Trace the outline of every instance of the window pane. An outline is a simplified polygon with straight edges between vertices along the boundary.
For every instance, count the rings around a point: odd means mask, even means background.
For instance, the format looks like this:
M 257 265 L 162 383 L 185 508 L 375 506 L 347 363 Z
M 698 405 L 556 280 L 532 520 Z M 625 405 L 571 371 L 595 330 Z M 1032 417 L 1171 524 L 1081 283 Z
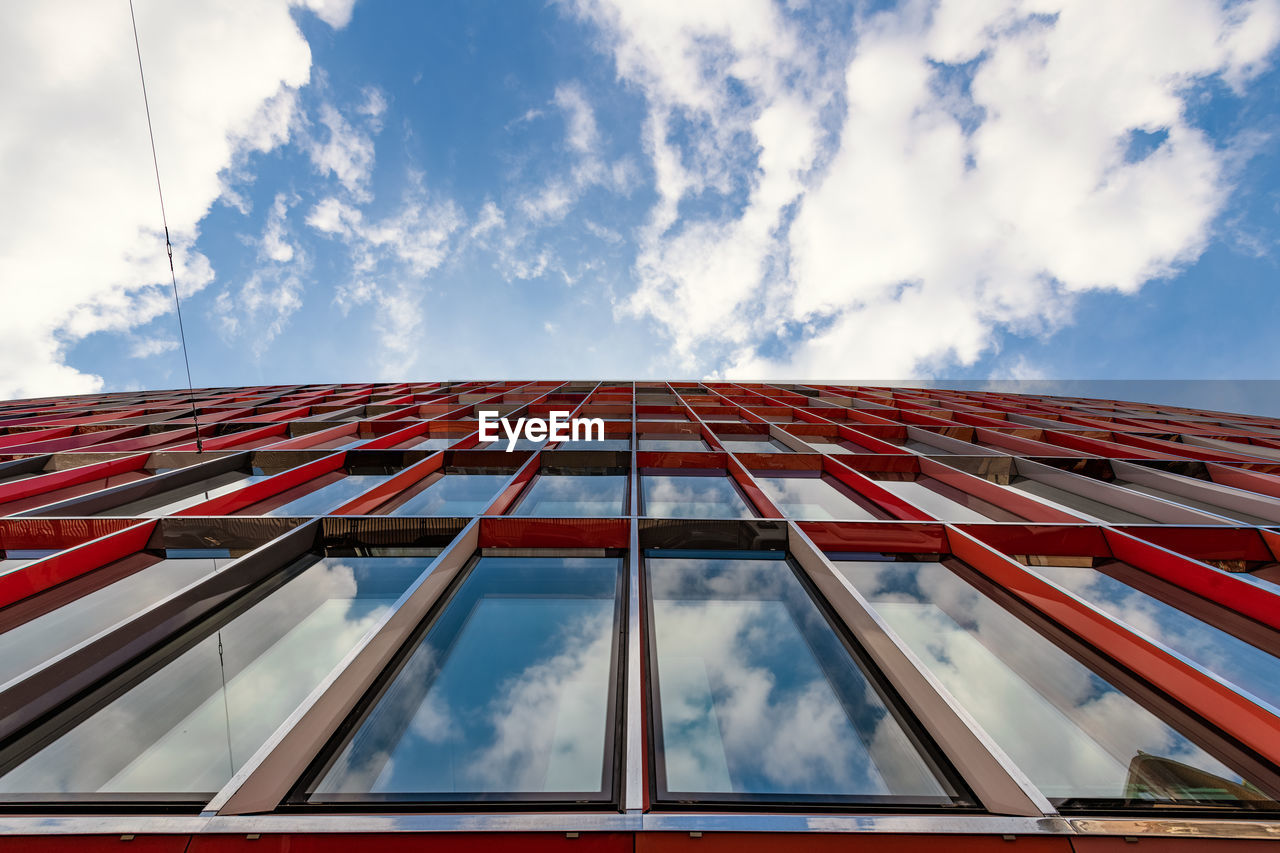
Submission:
M 757 477 L 756 482 L 782 513 L 791 518 L 821 520 L 867 520 L 884 518 L 885 514 L 872 509 L 872 504 L 864 498 L 856 502 L 847 492 L 838 488 L 826 477 Z
M 99 514 L 120 517 L 157 517 L 166 516 L 265 479 L 265 475 L 250 475 L 240 471 L 232 471 L 208 479 L 200 483 L 176 489 L 116 507 Z
M 413 449 L 426 450 L 441 450 L 446 449 L 461 439 L 461 437 L 428 437 L 420 440 L 409 446 Z
M 478 515 L 486 509 L 503 485 L 512 477 L 508 474 L 460 474 L 448 473 L 389 513 L 393 515 L 406 516 L 463 516 Z
M 862 593 L 905 643 L 1045 795 L 1055 802 L 1088 801 L 1168 801 L 1188 803 L 1267 799 L 1257 788 L 1026 624 L 939 563 L 883 562 L 836 562 L 839 571 Z
M 416 579 L 428 568 L 432 558 L 326 557 L 302 570 L 300 574 L 92 715 L 0 779 L 0 798 L 20 800 L 132 794 L 128 799 L 205 800 L 219 790 Z
M 917 481 L 889 480 L 876 480 L 877 485 L 897 495 L 937 519 L 954 523 L 1022 520 L 1014 514 L 967 495 L 932 478 L 922 478 Z M 953 496 L 943 495 L 942 490 L 950 491 Z M 979 507 L 987 512 L 980 511 Z
M 644 514 L 651 516 L 670 517 L 737 518 L 753 518 L 753 514 L 729 476 L 641 476 Z
M 227 552 L 214 550 L 207 557 L 167 559 L 146 553 L 137 554 L 96 570 L 100 577 L 110 577 L 136 563 L 144 567 L 54 609 L 43 607 L 43 601 L 57 601 L 61 590 L 74 590 L 72 585 L 93 584 L 94 578 L 85 576 L 44 594 L 16 604 L 0 612 L 1 624 L 24 620 L 0 634 L 0 684 L 5 683 L 138 613 L 192 583 L 210 576 L 232 559 Z
M 949 803 L 948 790 L 930 768 L 783 559 L 650 558 L 646 561 L 653 627 L 653 647 L 660 726 L 660 786 L 666 798 L 719 800 L 807 798 L 865 800 L 907 798 L 914 802 Z
M 1280 713 L 1280 659 L 1258 648 L 1126 584 L 1114 577 L 1090 567 L 1034 566 L 1029 569 L 1188 660 L 1217 675 L 1242 692 L 1270 704 L 1274 713 Z
M 1150 524 L 1152 520 L 1138 514 L 1076 494 L 1041 481 L 1024 478 L 1016 478 L 1008 486 L 1031 495 L 1043 502 L 1080 516 L 1087 520 L 1120 523 Z
M 1117 480 L 1113 484 L 1128 489 L 1146 494 L 1184 506 L 1201 510 L 1250 525 L 1267 526 L 1275 524 L 1276 518 L 1264 518 L 1239 510 L 1162 489 L 1148 484 Z
M 644 451 L 687 452 L 704 451 L 710 449 L 702 439 L 677 439 L 655 438 L 640 438 L 638 449 Z
M 613 646 L 621 561 L 615 558 L 519 558 L 485 557 L 478 560 L 466 580 L 311 793 L 312 801 L 469 799 L 485 793 L 536 795 L 544 799 L 601 799 L 609 796 L 607 748 L 613 726 L 608 713 L 614 665 Z
M 630 449 L 630 441 L 626 439 L 605 439 L 601 440 L 570 440 L 557 443 L 554 449 L 563 450 L 597 450 L 626 451 Z
M 278 517 L 318 515 L 329 512 L 385 480 L 385 476 L 373 475 L 349 475 L 324 485 L 262 515 Z
M 553 517 L 585 517 L 616 516 L 626 514 L 625 500 L 628 477 L 624 475 L 554 475 L 542 474 L 535 479 L 511 514 L 515 515 Z
M 726 450 L 735 453 L 760 453 L 793 452 L 791 448 L 773 439 L 768 438 L 752 439 L 737 439 L 722 437 L 719 439 Z

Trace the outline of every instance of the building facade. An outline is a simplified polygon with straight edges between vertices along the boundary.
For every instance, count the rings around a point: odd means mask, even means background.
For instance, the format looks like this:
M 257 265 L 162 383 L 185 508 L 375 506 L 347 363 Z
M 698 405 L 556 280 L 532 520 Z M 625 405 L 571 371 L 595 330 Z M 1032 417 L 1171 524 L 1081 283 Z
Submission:
M 684 850 L 956 850 L 1131 851 L 1280 848 L 1280 419 L 1139 403 L 988 392 L 816 384 L 508 381 L 249 387 L 0 402 L 0 848 L 303 851 L 446 849 Z M 575 438 L 545 433 L 568 418 L 589 427 Z

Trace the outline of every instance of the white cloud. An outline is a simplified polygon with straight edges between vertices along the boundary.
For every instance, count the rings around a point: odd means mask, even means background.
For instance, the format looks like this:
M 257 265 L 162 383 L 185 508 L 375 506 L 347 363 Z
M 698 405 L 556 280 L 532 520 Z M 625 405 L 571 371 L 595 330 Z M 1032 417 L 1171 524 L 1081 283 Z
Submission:
M 260 356 L 285 329 L 291 316 L 302 308 L 305 288 L 304 280 L 311 268 L 311 259 L 295 242 L 288 223 L 288 210 L 300 200 L 296 194 L 278 192 L 268 213 L 262 236 L 256 241 L 258 266 L 239 287 L 228 287 L 220 292 L 214 302 L 219 331 L 226 341 L 246 340 L 255 355 Z
M 322 175 L 332 174 L 350 194 L 362 200 L 368 200 L 368 184 L 372 175 L 375 151 L 371 134 L 352 124 L 332 105 L 327 103 L 320 106 L 319 121 L 326 131 L 325 141 L 313 138 L 308 142 L 308 151 L 314 167 Z M 377 114 L 372 114 L 375 119 L 373 132 L 381 125 L 376 120 Z
M 178 340 L 149 337 L 135 340 L 131 346 L 129 355 L 133 358 L 146 358 L 178 349 L 180 345 Z
M 1230 189 L 1229 152 L 1218 148 L 1186 118 L 1184 98 L 1194 81 L 1215 74 L 1239 90 L 1265 65 L 1280 35 L 1280 5 L 1273 0 L 1226 4 L 1212 0 L 1031 0 L 911 2 L 856 22 L 855 33 L 799 33 L 786 9 L 763 0 L 725 5 L 576 0 L 570 8 L 599 27 L 624 80 L 642 89 L 649 105 L 644 141 L 656 176 L 657 201 L 640 239 L 636 290 L 622 310 L 655 318 L 671 335 L 681 367 L 722 367 L 731 375 L 859 377 L 902 376 L 975 360 L 990 349 L 999 329 L 1041 334 L 1069 321 L 1074 294 L 1101 288 L 1133 293 L 1146 282 L 1173 274 L 1202 253 Z M 1127 158 L 1131 131 L 1168 134 L 1146 158 Z M 781 339 L 784 356 L 763 357 L 760 344 Z M 690 213 L 690 203 L 708 200 L 713 213 Z
M 379 377 L 393 378 L 409 372 L 422 349 L 423 303 L 428 276 L 449 258 L 461 235 L 466 235 L 466 217 L 452 199 L 439 199 L 429 192 L 420 174 L 411 174 L 400 206 L 390 215 L 376 219 L 366 215 L 365 210 L 334 197 L 326 197 L 313 206 L 306 219 L 307 224 L 329 237 L 340 240 L 346 248 L 351 269 L 351 281 L 336 288 L 334 303 L 345 316 L 356 306 L 372 304 L 376 307 L 375 325 L 379 350 L 375 370 Z M 482 211 L 481 221 L 501 221 L 501 211 L 487 205 Z
M 63 0 L 12 7 L 0 36 L 0 70 L 10 83 L 0 89 L 0 161 L 5 164 L 0 184 L 0 376 L 0 397 L 94 391 L 103 385 L 100 377 L 71 368 L 64 362 L 67 345 L 94 331 L 129 329 L 172 310 L 169 280 L 127 6 L 83 0 Z M 270 149 L 287 139 L 293 91 L 309 81 L 311 54 L 285 0 L 232 4 L 202 1 L 174 4 L 142 0 L 136 10 L 180 287 L 188 294 L 214 279 L 209 261 L 192 249 L 198 222 L 225 190 L 223 174 L 241 162 L 246 151 Z M 345 20 L 336 9 L 347 4 L 317 4 L 331 23 Z

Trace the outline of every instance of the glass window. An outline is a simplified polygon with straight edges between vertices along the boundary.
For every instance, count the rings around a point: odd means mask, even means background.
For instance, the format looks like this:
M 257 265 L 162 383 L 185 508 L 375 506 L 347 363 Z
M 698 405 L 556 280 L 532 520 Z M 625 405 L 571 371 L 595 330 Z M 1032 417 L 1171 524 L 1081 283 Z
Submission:
M 1027 478 L 1017 478 L 1008 486 L 1031 495 L 1042 502 L 1074 514 L 1086 520 L 1107 523 L 1124 523 L 1151 524 L 1153 520 L 1129 511 L 1082 496 L 1043 482 Z
M 386 477 L 379 475 L 349 475 L 333 481 L 294 499 L 283 505 L 261 514 L 267 516 L 282 517 L 320 515 L 331 511 L 384 481 Z
M 536 441 L 524 437 L 516 438 L 514 445 L 510 447 L 510 451 L 525 451 L 538 450 L 548 443 L 544 440 Z M 475 449 L 496 450 L 507 451 L 509 446 L 509 439 L 503 437 L 496 441 L 477 444 Z
M 726 450 L 735 453 L 759 453 L 794 452 L 791 448 L 774 439 L 763 437 L 756 439 L 742 439 L 723 437 L 719 439 Z
M 803 437 L 805 442 L 816 450 L 825 454 L 862 454 L 872 452 L 846 440 L 824 439 L 816 437 Z
M 190 584 L 210 576 L 232 559 L 228 551 L 210 550 L 203 555 L 169 558 L 146 552 L 132 555 L 44 593 L 0 610 L 0 625 L 13 625 L 0 634 L 0 684 L 4 684 L 138 613 Z M 66 599 L 83 590 L 90 590 L 72 600 Z
M 265 479 L 265 475 L 248 475 L 241 471 L 231 471 L 205 480 L 200 483 L 178 488 L 112 508 L 100 514 L 117 517 L 159 517 L 166 516 Z
M 951 803 L 951 790 L 924 757 L 783 559 L 650 557 L 646 562 L 651 609 L 651 660 L 656 672 L 654 679 L 659 790 L 661 799 L 724 801 L 761 800 Z
M 1269 704 L 1274 713 L 1280 714 L 1280 659 L 1258 648 L 1124 583 L 1120 580 L 1094 568 L 1062 566 L 1031 566 L 1028 571 L 1038 574 L 1122 623 L 1171 650 L 1176 654 L 1215 674 L 1239 691 Z
M 682 476 L 644 475 L 641 480 L 644 515 L 666 517 L 751 518 L 756 517 L 730 477 L 724 475 L 710 476 Z
M 1022 520 L 1020 516 L 967 494 L 933 478 L 922 477 L 915 481 L 893 480 L 876 480 L 877 485 L 897 495 L 937 519 L 951 523 L 1002 521 L 1015 521 Z
M 932 444 L 915 439 L 907 439 L 901 446 L 907 449 L 926 455 L 957 455 L 954 451 Z
M 58 552 L 52 549 L 8 549 L 0 552 L 0 575 L 4 575 L 21 568 L 39 559 L 49 556 Z
M 406 516 L 466 516 L 479 515 L 487 508 L 504 484 L 511 479 L 511 474 L 472 474 L 448 473 L 391 511 L 389 515 Z
M 871 604 L 910 649 L 1050 800 L 1063 807 L 1101 802 L 1106 806 L 1168 802 L 1193 804 L 1267 800 L 1256 787 L 1022 621 L 971 586 L 942 563 L 836 561 L 837 568 Z
M 1250 525 L 1267 526 L 1277 523 L 1275 518 L 1265 518 L 1242 511 L 1162 489 L 1142 483 L 1117 480 L 1113 484 L 1128 489 L 1139 492 L 1184 506 L 1200 510 Z
M 552 517 L 584 517 L 617 516 L 627 514 L 625 500 L 628 477 L 624 475 L 564 475 L 542 474 L 535 478 L 516 507 L 511 511 L 512 515 Z
M 630 449 L 630 441 L 626 439 L 580 440 L 570 440 L 557 443 L 554 449 L 563 450 L 595 450 L 626 451 Z
M 886 514 L 878 510 L 868 499 L 851 495 L 852 490 L 828 476 L 816 477 L 757 477 L 756 481 L 769 498 L 782 513 L 790 518 L 820 520 L 869 520 L 886 518 Z
M 687 452 L 705 451 L 710 449 L 704 440 L 698 438 L 679 439 L 675 438 L 647 438 L 641 437 L 639 441 L 638 449 L 644 451 Z
M 432 561 L 432 557 L 311 557 L 299 563 L 300 574 L 104 706 L 0 778 L 0 798 L 13 801 L 46 800 L 160 799 L 204 802 L 219 790 L 374 625 Z
M 456 438 L 452 437 L 428 437 L 420 440 L 410 446 L 410 449 L 427 450 L 443 450 L 448 448 L 459 441 L 460 437 Z
M 461 586 L 348 741 L 310 790 L 310 799 L 317 802 L 466 800 L 496 794 L 525 799 L 602 800 L 612 797 L 612 709 L 621 560 L 614 558 L 532 558 L 480 557 Z

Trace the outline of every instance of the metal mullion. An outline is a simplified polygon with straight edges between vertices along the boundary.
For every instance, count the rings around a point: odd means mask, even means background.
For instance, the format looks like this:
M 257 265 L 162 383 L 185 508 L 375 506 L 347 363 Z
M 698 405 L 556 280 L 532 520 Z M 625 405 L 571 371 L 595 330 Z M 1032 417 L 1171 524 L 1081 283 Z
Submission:
M 401 596 L 377 624 L 286 719 L 205 808 L 203 814 L 234 815 L 257 814 L 273 811 L 287 796 L 321 751 L 439 600 L 479 547 L 479 519 L 473 517 L 412 587 Z
M 726 457 L 725 471 L 745 493 L 750 507 L 762 517 L 769 519 L 787 518 L 768 496 L 745 465 L 715 437 L 714 431 L 700 417 L 695 410 L 680 398 L 694 421 L 714 439 L 714 443 L 719 446 L 718 452 L 724 453 Z M 746 484 L 742 483 L 741 478 L 745 478 Z M 715 393 L 714 389 L 708 389 Z
M 788 549 L 803 571 L 872 660 L 978 798 L 981 805 L 993 814 L 1040 817 L 1057 813 L 1048 800 L 905 645 L 796 523 L 788 520 Z
M 643 658 L 640 575 L 642 560 L 638 539 L 639 493 L 639 478 L 637 464 L 638 426 L 635 396 L 637 390 L 632 382 L 631 463 L 632 493 L 630 500 L 626 656 L 625 746 L 623 775 L 622 810 L 628 813 L 640 813 L 648 809 L 647 758 L 645 747 L 645 701 L 643 675 Z

